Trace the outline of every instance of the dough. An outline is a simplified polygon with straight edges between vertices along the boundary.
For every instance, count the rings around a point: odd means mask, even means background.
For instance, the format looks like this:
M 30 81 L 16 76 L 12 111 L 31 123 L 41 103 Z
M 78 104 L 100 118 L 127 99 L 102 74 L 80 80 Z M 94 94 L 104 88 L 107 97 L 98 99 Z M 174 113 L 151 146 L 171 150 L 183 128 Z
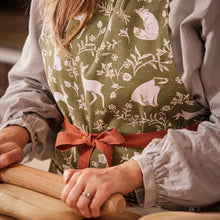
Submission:
M 27 220 L 58 220 L 62 219 L 69 220 L 78 220 L 83 218 L 75 215 L 69 207 L 64 204 L 61 200 L 30 190 L 26 189 L 16 186 L 8 184 L 0 184 L 0 214 L 13 217 L 18 219 Z

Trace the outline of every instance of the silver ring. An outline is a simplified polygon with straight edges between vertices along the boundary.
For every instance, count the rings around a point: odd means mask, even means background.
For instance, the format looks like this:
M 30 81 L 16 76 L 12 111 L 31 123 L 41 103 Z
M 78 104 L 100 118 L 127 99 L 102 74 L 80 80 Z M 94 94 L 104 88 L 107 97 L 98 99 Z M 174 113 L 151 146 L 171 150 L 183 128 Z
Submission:
M 84 196 L 85 196 L 89 199 L 92 199 L 93 196 L 89 193 L 87 192 L 82 191 L 84 192 L 80 193 Z

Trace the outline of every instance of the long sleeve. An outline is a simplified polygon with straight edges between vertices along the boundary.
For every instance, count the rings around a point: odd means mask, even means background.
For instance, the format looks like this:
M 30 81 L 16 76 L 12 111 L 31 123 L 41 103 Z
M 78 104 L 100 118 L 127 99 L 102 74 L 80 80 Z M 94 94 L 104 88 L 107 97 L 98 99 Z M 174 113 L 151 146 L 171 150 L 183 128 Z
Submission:
M 171 40 L 177 69 L 182 80 L 187 89 L 199 103 L 211 111 L 210 120 L 200 123 L 197 131 L 190 131 L 185 129 L 179 130 L 169 129 L 167 135 L 162 139 L 154 139 L 145 149 L 142 155 L 134 157 L 142 169 L 144 182 L 144 194 L 143 198 L 138 198 L 143 200 L 146 208 L 157 203 L 168 203 L 170 202 L 186 206 L 204 206 L 215 202 L 220 201 L 220 130 L 220 64 L 219 60 L 220 54 L 220 45 L 219 41 L 220 37 L 220 2 L 215 0 L 189 0 L 185 1 L 177 0 L 172 0 L 170 7 L 171 7 L 169 20 L 170 22 Z
M 21 57 L 19 60 L 9 73 L 9 86 L 4 96 L 0 100 L 0 116 L 1 128 L 14 124 L 25 127 L 29 131 L 31 138 L 31 148 L 28 150 L 27 148 L 24 150 L 29 152 L 28 154 L 29 158 L 35 157 L 39 159 L 45 159 L 50 157 L 54 147 L 55 137 L 62 119 L 61 115 L 57 108 L 57 107 L 48 87 L 44 71 L 44 67 L 38 42 L 41 29 L 41 19 L 38 0 L 33 0 L 31 8 L 29 26 L 29 34 L 24 45 Z M 26 147 L 30 146 L 30 144 Z

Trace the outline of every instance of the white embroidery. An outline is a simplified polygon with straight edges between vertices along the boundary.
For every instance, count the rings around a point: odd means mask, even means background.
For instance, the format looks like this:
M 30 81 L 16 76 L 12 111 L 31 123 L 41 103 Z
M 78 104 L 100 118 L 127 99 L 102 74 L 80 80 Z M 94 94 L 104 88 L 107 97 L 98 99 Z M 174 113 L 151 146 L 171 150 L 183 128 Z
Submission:
M 107 162 L 107 161 L 104 155 L 102 154 L 98 154 L 98 162 L 104 164 L 108 163 Z
M 122 37 L 126 37 L 128 39 L 128 43 L 130 43 L 130 38 L 128 32 L 128 28 L 124 28 L 126 29 L 120 29 L 120 33 L 118 35 Z
M 59 55 L 59 51 L 56 49 L 55 48 L 54 60 L 53 69 L 58 70 L 56 71 L 61 71 L 62 69 L 62 67 L 60 59 L 58 53 Z
M 121 160 L 120 163 L 124 162 L 125 161 L 129 161 L 130 159 L 129 154 L 124 154 L 121 156 Z
M 117 10 L 117 14 L 118 16 L 122 21 L 124 23 L 127 25 L 130 21 L 131 16 L 127 15 L 126 14 L 122 7 L 122 6 L 124 3 L 124 1 L 123 1 L 119 10 L 118 12 Z
M 99 167 L 99 163 L 96 161 L 92 161 L 91 165 L 93 166 L 91 167 L 98 168 Z

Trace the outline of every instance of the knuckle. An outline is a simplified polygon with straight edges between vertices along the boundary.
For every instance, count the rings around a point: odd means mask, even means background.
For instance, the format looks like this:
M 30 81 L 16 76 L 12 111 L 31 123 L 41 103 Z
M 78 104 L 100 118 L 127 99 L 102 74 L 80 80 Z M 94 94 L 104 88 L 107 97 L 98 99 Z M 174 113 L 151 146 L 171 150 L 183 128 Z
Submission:
M 101 213 L 100 215 L 98 211 L 97 211 L 93 213 L 92 211 L 92 217 L 97 218 L 101 216 Z
M 61 201 L 66 202 L 67 194 L 64 192 L 63 191 L 60 197 Z
M 91 217 L 88 204 L 87 201 L 83 200 L 85 199 L 80 198 L 79 199 L 76 204 L 76 207 L 83 216 L 87 218 L 91 218 Z
M 17 151 L 22 157 L 24 155 L 23 151 L 21 147 L 19 147 L 18 146 Z
M 70 175 L 70 180 L 72 180 L 72 181 L 76 179 L 79 179 L 80 177 L 80 173 L 78 172 L 76 172 L 72 175 Z
M 81 174 L 83 178 L 87 178 L 91 176 L 90 172 L 88 170 L 86 171 L 81 173 Z
M 101 215 L 100 212 L 98 205 L 99 204 L 93 203 L 90 205 L 90 208 L 92 216 L 93 217 L 97 218 L 98 217 Z
M 83 203 L 79 200 L 76 204 L 76 207 L 80 210 L 84 210 L 85 208 L 85 204 Z
M 105 182 L 101 184 L 100 187 L 100 191 L 105 192 L 105 193 L 109 191 L 111 189 L 111 185 L 107 182 Z
M 86 212 L 81 212 L 82 215 L 86 218 L 91 218 L 90 214 Z
M 97 204 L 95 203 L 91 203 L 90 207 L 91 211 L 95 213 L 97 210 Z
M 80 180 L 80 181 L 87 180 L 89 180 L 91 176 L 89 172 L 84 172 L 80 173 L 80 178 L 79 176 Z
M 7 154 L 3 154 L 2 156 L 1 154 L 1 159 L 4 166 L 6 166 L 10 164 L 11 162 L 11 157 Z
M 72 200 L 73 199 L 67 198 L 65 202 L 67 205 L 68 206 L 73 208 L 75 206 L 75 202 Z
M 98 209 L 99 211 L 98 204 L 94 203 L 93 203 L 90 205 L 90 209 L 93 213 L 97 213 Z

